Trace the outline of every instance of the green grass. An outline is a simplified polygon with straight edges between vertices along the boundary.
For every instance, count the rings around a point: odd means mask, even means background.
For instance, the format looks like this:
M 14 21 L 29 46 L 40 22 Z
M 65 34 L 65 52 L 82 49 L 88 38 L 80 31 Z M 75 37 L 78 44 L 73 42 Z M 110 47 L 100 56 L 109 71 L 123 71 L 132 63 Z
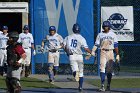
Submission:
M 128 78 L 126 79 L 112 79 L 111 86 L 113 88 L 140 88 L 140 78 L 131 78 L 133 79 Z M 100 80 L 98 79 L 96 80 L 91 80 L 87 82 L 91 84 L 92 84 L 96 86 L 100 87 Z M 106 84 L 106 83 L 105 82 L 105 84 Z
M 59 88 L 47 82 L 42 81 L 34 78 L 21 78 L 21 84 L 22 88 Z M 0 75 L 0 88 L 6 88 L 5 79 L 5 77 L 1 77 Z
M 121 72 L 127 72 L 136 73 L 140 73 L 140 67 L 132 66 L 121 66 L 120 71 Z

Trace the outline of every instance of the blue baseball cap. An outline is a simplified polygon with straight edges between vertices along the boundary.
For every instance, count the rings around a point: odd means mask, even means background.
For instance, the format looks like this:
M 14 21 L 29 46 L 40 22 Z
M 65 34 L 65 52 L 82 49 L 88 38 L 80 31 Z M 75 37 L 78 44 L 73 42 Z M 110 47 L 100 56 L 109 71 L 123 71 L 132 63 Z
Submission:
M 23 30 L 29 30 L 29 26 L 28 25 L 24 25 Z
M 7 26 L 3 26 L 2 30 L 3 29 L 4 30 L 8 30 L 8 27 Z
M 50 26 L 49 29 L 49 31 L 56 31 L 56 30 L 55 26 Z

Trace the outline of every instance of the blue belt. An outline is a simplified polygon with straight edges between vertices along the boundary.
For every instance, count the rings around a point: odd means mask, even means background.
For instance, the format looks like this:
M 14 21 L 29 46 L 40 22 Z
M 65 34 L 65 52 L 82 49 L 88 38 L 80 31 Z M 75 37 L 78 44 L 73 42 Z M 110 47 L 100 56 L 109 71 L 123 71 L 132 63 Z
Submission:
M 27 47 L 29 48 L 25 48 L 23 49 L 28 49 L 32 47 Z
M 7 49 L 5 48 L 0 48 L 0 49 L 5 50 Z
M 60 52 L 58 50 L 54 51 L 53 50 L 49 50 L 49 52 L 56 53 L 57 51 Z
M 110 51 L 114 49 L 112 49 L 101 49 L 105 51 Z

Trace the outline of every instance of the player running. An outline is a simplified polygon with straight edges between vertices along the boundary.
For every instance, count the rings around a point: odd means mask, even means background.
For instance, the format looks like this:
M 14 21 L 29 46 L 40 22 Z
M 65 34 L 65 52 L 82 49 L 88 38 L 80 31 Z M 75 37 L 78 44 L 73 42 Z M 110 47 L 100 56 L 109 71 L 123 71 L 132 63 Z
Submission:
M 49 35 L 46 36 L 45 39 L 42 40 L 42 45 L 41 49 L 43 53 L 44 49 L 44 45 L 46 42 L 48 49 L 48 68 L 49 82 L 53 84 L 54 82 L 54 76 L 55 78 L 57 71 L 58 73 L 59 61 L 59 57 L 60 55 L 59 50 L 62 46 L 63 40 L 62 36 L 57 33 L 56 34 L 56 30 L 55 26 L 50 26 L 49 29 Z
M 7 55 L 6 51 L 7 43 L 8 39 L 9 39 L 7 35 L 8 35 L 8 27 L 7 26 L 3 26 L 2 30 L 3 28 L 3 31 L 4 32 L 0 33 L 0 75 L 5 76 L 6 74 L 6 67 L 5 67 L 7 63 L 6 60 L 7 62 Z
M 85 38 L 80 35 L 80 28 L 79 23 L 78 25 L 77 23 L 73 25 L 73 30 L 74 34 L 67 36 L 64 40 L 64 48 L 66 52 L 69 57 L 70 63 L 72 69 L 73 75 L 75 78 L 75 80 L 79 82 L 79 86 L 78 88 L 80 92 L 82 91 L 83 79 L 83 72 L 84 64 L 83 66 L 84 62 L 83 64 L 83 58 L 82 53 L 83 55 L 81 48 L 84 48 L 85 51 L 89 53 L 91 53 L 91 51 L 89 49 L 86 41 Z
M 115 50 L 116 54 L 116 60 L 119 61 L 120 57 L 119 59 L 118 43 L 117 39 L 116 34 L 111 31 L 110 30 L 110 26 L 111 26 L 109 21 L 104 21 L 102 26 L 103 30 L 103 31 L 99 33 L 96 39 L 95 45 L 94 46 L 92 50 L 92 55 L 95 55 L 95 50 L 96 52 L 97 47 L 101 49 L 100 56 L 100 71 L 101 85 L 101 89 L 98 90 L 101 91 L 105 91 L 104 85 L 105 79 L 105 74 L 107 74 L 107 86 L 106 90 L 110 90 L 110 85 L 112 77 L 113 65 L 114 59 L 114 55 L 113 50 Z M 105 69 L 106 67 L 106 71 Z
M 29 33 L 29 26 L 28 25 L 24 25 L 23 30 L 25 31 L 23 33 L 19 34 L 19 37 L 18 42 L 22 44 L 22 46 L 24 49 L 27 56 L 25 60 L 25 77 L 29 77 L 30 73 L 30 69 L 31 57 L 31 49 L 32 47 L 33 51 L 34 56 L 36 54 L 34 46 L 34 41 L 33 37 L 31 33 Z

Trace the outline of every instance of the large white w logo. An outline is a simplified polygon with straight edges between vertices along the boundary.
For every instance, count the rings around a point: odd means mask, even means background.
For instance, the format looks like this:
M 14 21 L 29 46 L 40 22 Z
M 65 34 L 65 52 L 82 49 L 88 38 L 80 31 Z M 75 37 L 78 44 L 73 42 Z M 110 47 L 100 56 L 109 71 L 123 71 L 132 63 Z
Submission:
M 66 23 L 69 35 L 70 34 L 72 33 L 72 27 L 75 22 L 76 22 L 77 18 L 77 16 L 79 8 L 80 0 L 76 0 L 76 4 L 74 9 L 73 4 L 73 0 L 59 0 L 58 4 L 58 8 L 57 9 L 55 0 L 45 0 L 47 14 L 49 23 L 49 25 L 53 25 L 56 26 L 57 30 L 58 28 L 59 22 L 61 9 L 63 5 L 64 14 L 65 14 Z

